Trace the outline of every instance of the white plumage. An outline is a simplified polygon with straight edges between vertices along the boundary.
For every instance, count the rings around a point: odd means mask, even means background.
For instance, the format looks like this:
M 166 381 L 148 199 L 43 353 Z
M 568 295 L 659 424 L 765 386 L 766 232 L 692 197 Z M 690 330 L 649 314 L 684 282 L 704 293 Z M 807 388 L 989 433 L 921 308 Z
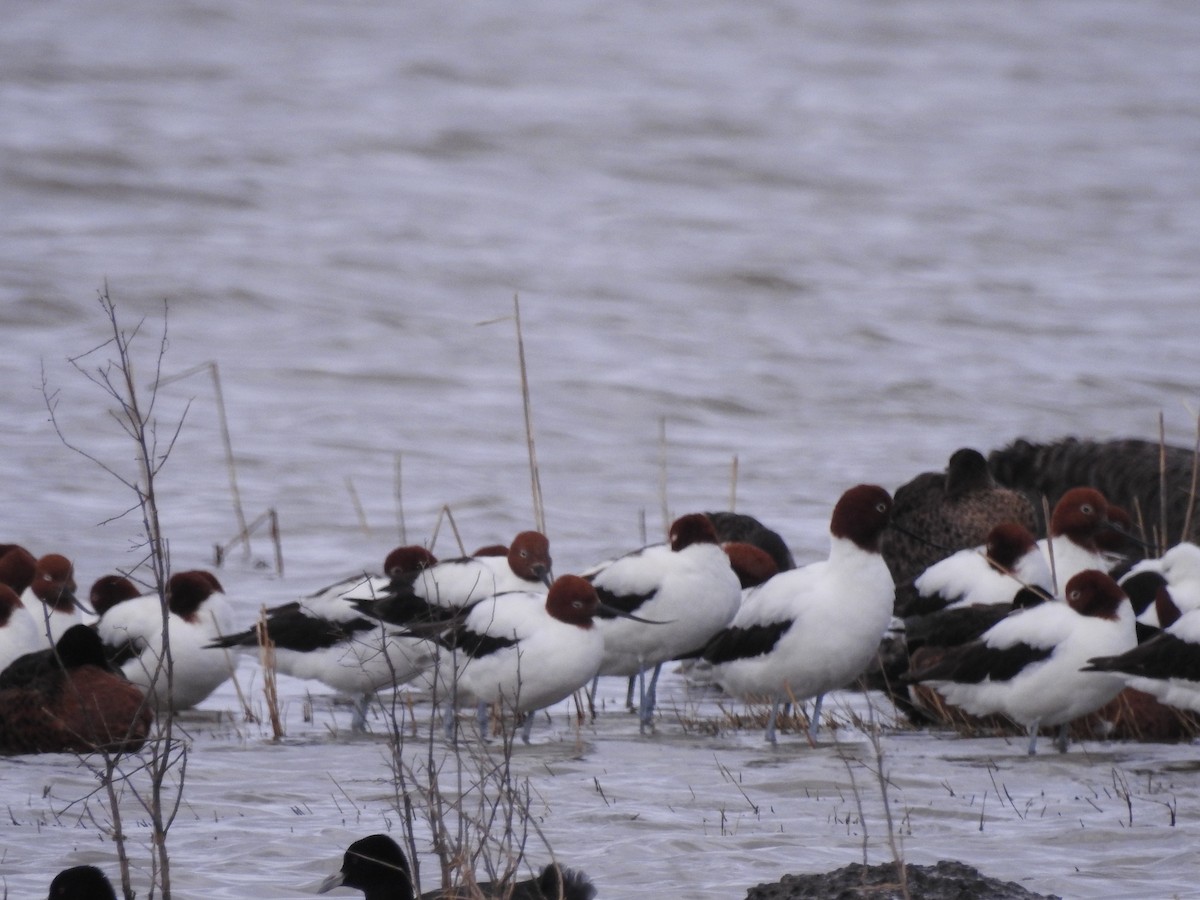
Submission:
M 486 705 L 495 703 L 514 713 L 526 713 L 551 705 L 571 695 L 595 677 L 604 652 L 604 639 L 593 622 L 599 603 L 594 587 L 581 577 L 566 574 L 555 581 L 547 594 L 513 591 L 484 599 L 471 608 L 463 622 L 447 636 L 447 642 L 457 650 L 459 687 L 481 705 L 481 734 L 486 734 Z M 526 719 L 526 740 L 533 719 Z
M 984 546 L 959 551 L 929 567 L 914 582 L 914 586 L 923 598 L 936 601 L 943 609 L 954 609 L 977 605 L 1011 604 L 1021 590 L 1032 589 L 1051 595 L 1053 591 L 1049 566 L 1045 556 L 1028 530 L 1016 523 L 1003 523 L 993 527 Z
M 13 589 L 4 584 L 0 584 L 0 672 L 21 655 L 40 649 L 46 639 L 40 636 L 37 626 L 33 618 Z
M 699 652 L 710 638 L 731 621 L 741 602 L 741 585 L 709 519 L 701 513 L 682 516 L 672 524 L 669 543 L 649 546 L 590 568 L 582 575 L 594 585 L 601 601 L 607 606 L 657 623 L 649 624 L 602 613 L 596 622 L 604 641 L 604 654 L 598 674 L 640 677 L 640 716 L 643 730 L 652 722 L 658 673 L 663 662 Z M 644 682 L 644 672 L 655 670 L 648 687 Z
M 1030 735 L 1029 754 L 1035 753 L 1038 728 L 1060 725 L 1059 750 L 1066 750 L 1066 724 L 1105 705 L 1125 687 L 1121 678 L 1101 672 L 1081 671 L 1092 657 L 1121 654 L 1136 645 L 1133 610 L 1123 591 L 1107 574 L 1090 569 L 1073 577 L 1066 585 L 1063 602 L 1050 602 L 1015 612 L 985 632 L 979 640 L 947 650 L 938 662 L 910 675 L 908 680 L 928 682 L 951 703 L 975 715 L 1004 714 L 1026 727 Z
M 774 702 L 765 738 L 775 741 L 775 722 L 780 702 L 817 697 L 809 738 L 815 737 L 819 716 L 819 698 L 828 691 L 845 686 L 864 670 L 877 651 L 882 637 L 891 622 L 894 593 L 893 579 L 878 550 L 880 537 L 887 524 L 892 504 L 888 492 L 874 485 L 860 485 L 845 492 L 836 505 L 831 520 L 831 547 L 828 559 L 777 574 L 761 586 L 750 591 L 732 623 L 708 643 L 703 657 L 713 664 L 712 679 L 730 694 L 741 697 L 768 697 Z

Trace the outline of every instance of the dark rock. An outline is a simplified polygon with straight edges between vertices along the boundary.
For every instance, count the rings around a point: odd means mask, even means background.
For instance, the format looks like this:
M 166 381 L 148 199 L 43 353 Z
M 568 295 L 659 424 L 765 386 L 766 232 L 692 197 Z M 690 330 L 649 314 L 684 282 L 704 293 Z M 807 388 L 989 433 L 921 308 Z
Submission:
M 894 864 L 867 866 L 852 864 L 836 871 L 820 874 L 786 875 L 778 883 L 758 885 L 747 892 L 746 900 L 900 900 L 904 894 L 896 878 L 897 870 Z M 1013 882 L 1005 882 L 984 875 L 974 868 L 960 862 L 943 860 L 933 866 L 905 865 L 909 896 L 915 900 L 1037 900 L 1060 900 L 1054 895 L 1035 894 Z

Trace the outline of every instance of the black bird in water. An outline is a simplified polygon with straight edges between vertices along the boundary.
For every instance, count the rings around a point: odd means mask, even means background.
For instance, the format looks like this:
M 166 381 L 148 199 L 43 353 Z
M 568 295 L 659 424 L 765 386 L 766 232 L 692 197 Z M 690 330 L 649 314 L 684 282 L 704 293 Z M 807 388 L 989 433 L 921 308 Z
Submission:
M 375 834 L 354 842 L 345 852 L 341 869 L 326 879 L 318 889 L 318 893 L 325 893 L 339 886 L 351 887 L 363 891 L 367 900 L 417 900 L 412 883 L 411 867 L 401 847 L 388 835 Z M 480 883 L 476 886 L 484 897 L 507 898 L 514 900 L 593 900 L 597 892 L 586 875 L 551 864 L 545 867 L 537 878 L 512 884 Z M 419 900 L 457 900 L 478 895 L 464 890 L 449 889 L 423 893 Z

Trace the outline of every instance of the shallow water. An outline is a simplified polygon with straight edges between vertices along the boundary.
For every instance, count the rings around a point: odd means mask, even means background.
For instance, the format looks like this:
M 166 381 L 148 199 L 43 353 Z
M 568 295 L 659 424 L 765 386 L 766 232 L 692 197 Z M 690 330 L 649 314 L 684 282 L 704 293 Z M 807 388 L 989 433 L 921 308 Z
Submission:
M 861 696 L 828 697 L 826 728 L 817 747 L 789 732 L 775 748 L 762 743 L 760 729 L 731 730 L 720 699 L 666 677 L 663 716 L 654 735 L 639 736 L 635 718 L 621 711 L 623 687 L 616 678 L 603 682 L 598 719 L 577 729 L 568 703 L 539 718 L 530 747 L 517 744 L 511 760 L 515 780 L 529 779 L 535 820 L 559 860 L 589 872 L 603 897 L 725 899 L 788 873 L 831 870 L 866 857 L 873 863 L 892 859 L 872 744 L 852 722 L 868 713 Z M 896 842 L 909 863 L 961 858 L 992 876 L 1065 897 L 1194 896 L 1194 746 L 1084 744 L 1061 756 L 1052 752 L 1028 758 L 1023 739 L 959 737 L 889 730 L 881 741 Z M 343 848 L 359 836 L 401 827 L 383 714 L 372 716 L 373 736 L 349 736 L 349 709 L 320 694 L 309 699 L 304 683 L 281 677 L 286 739 L 272 743 L 268 725 L 245 723 L 230 685 L 183 719 L 191 741 L 183 806 L 169 835 L 178 896 L 299 898 L 313 895 L 321 879 L 339 867 Z M 101 801 L 90 799 L 96 781 L 73 757 L 51 755 L 10 760 L 0 771 L 0 785 L 7 800 L 5 879 L 12 897 L 39 896 L 55 867 L 92 862 L 115 871 L 111 846 L 97 836 L 97 823 L 108 821 Z M 427 706 L 417 703 L 417 734 L 408 733 L 402 758 L 420 770 L 431 752 L 451 797 L 458 790 L 452 754 L 439 737 L 427 744 Z M 126 813 L 138 888 L 149 883 L 146 826 L 127 794 Z M 265 712 L 254 665 L 246 660 L 238 673 L 257 713 Z M 437 862 L 430 854 L 421 859 L 424 889 L 437 886 Z M 471 739 L 462 750 L 467 783 L 479 773 Z M 551 855 L 535 834 L 526 849 L 535 866 Z M 465 805 L 473 810 L 479 794 L 468 791 Z
M 137 345 L 139 385 L 152 380 L 164 298 L 170 307 L 163 375 L 218 363 L 246 517 L 278 510 L 287 575 L 277 578 L 266 538 L 224 572 L 248 622 L 260 603 L 288 599 L 379 561 L 398 540 L 426 540 L 448 504 L 468 548 L 507 539 L 533 522 L 512 303 L 519 293 L 541 481 L 558 572 L 572 571 L 638 544 L 674 513 L 735 505 L 781 530 L 802 562 L 824 553 L 829 509 L 845 486 L 867 480 L 893 488 L 966 444 L 986 450 L 1021 436 L 1157 437 L 1159 412 L 1174 443 L 1192 444 L 1195 418 L 1200 152 L 1200 14 L 1189 2 L 875 3 L 537 4 L 517 12 L 429 3 L 294 4 L 269 11 L 221 1 L 33 4 L 8 6 L 0 43 L 0 295 L 4 540 L 73 556 L 81 584 L 140 559 L 137 522 L 119 518 L 132 496 L 116 479 L 66 447 L 47 421 L 47 393 L 66 438 L 132 480 L 132 450 L 107 415 L 111 400 L 67 362 L 107 339 L 95 294 L 106 282 L 126 328 L 147 317 Z M 555 850 L 597 871 L 610 896 L 637 896 L 636 882 L 702 881 L 695 896 L 740 896 L 728 886 L 854 858 L 856 840 L 835 841 L 831 808 L 799 804 L 783 830 L 740 819 L 748 842 L 711 840 L 712 798 L 700 812 L 650 828 L 621 825 L 619 842 L 653 851 L 631 880 L 582 827 L 593 807 L 546 817 Z M 163 449 L 187 404 L 186 424 L 157 482 L 176 567 L 204 566 L 237 529 L 211 382 L 204 372 L 162 387 L 155 406 Z M 914 858 L 943 852 L 1075 897 L 1131 887 L 1137 866 L 1092 832 L 1016 819 L 992 844 L 966 811 L 958 831 L 916 816 L 908 845 Z M 299 833 L 313 879 L 359 825 L 334 813 L 296 814 L 282 786 L 246 804 L 271 853 L 291 860 Z M 208 853 L 221 803 L 196 800 L 205 813 L 179 826 L 181 885 L 244 897 L 246 879 L 295 884 Z M 280 749 L 215 739 L 195 756 L 195 793 L 219 793 L 260 750 L 329 762 L 378 751 L 331 740 Z M 59 852 L 30 827 L 4 823 L 1 863 L 13 896 L 32 895 Z M 628 770 L 644 763 L 646 741 L 597 739 L 589 761 Z M 1070 755 L 1064 785 L 1107 781 L 1116 764 Z M 1187 853 L 1156 858 L 1156 876 L 1178 886 Z M 1174 845 L 1184 832 L 1157 823 L 1124 831 Z M 710 878 L 700 861 L 734 844 L 736 860 Z M 897 763 L 947 745 L 900 738 Z M 19 762 L 2 768 L 50 778 L 62 761 Z M 1062 846 L 1088 857 L 1087 877 L 1063 871 Z M 1178 748 L 1118 748 L 1166 762 Z M 455 542 L 444 524 L 434 550 L 451 553 Z M 712 750 L 668 739 L 705 762 Z M 845 785 L 840 762 L 818 777 Z M 80 361 L 93 375 L 105 351 Z

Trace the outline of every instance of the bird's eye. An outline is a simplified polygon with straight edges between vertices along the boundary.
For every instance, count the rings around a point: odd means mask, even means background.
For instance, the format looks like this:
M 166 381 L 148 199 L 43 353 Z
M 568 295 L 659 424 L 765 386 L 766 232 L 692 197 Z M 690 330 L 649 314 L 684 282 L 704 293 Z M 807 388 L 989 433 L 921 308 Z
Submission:
M 1078 600 L 1082 593 L 1078 590 L 1073 590 L 1075 591 L 1070 592 L 1069 599 L 1072 600 Z
M 1093 507 L 1089 504 L 1083 504 L 1080 508 L 1081 512 L 1087 515 L 1091 515 L 1093 512 Z
M 528 556 L 528 552 L 524 550 L 520 550 L 518 555 L 522 558 L 527 558 Z
M 877 512 L 881 513 L 885 513 L 887 510 L 887 505 L 881 502 L 882 503 L 877 504 L 876 508 Z

